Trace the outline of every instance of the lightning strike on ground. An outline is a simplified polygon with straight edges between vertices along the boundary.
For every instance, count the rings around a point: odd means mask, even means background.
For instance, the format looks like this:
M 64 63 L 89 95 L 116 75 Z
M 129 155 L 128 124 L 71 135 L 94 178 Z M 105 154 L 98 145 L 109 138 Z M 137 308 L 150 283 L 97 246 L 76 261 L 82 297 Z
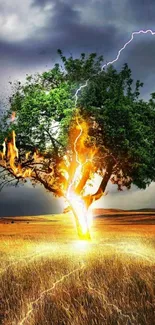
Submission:
M 18 260 L 11 263 L 5 268 L 0 271 L 0 275 L 3 275 L 8 269 L 13 267 L 14 265 L 18 265 L 20 262 L 29 263 L 33 260 L 32 259 L 45 255 L 48 253 L 49 253 L 47 249 L 46 250 L 39 253 L 29 254 L 24 256 L 20 258 L 18 258 Z M 28 258 L 28 262 L 26 261 Z
M 98 290 L 97 291 L 94 287 L 93 289 L 90 285 L 88 285 L 88 289 L 92 291 L 98 295 L 102 296 L 103 301 L 105 302 L 108 307 L 111 307 L 116 310 L 117 313 L 121 316 L 125 318 L 129 319 L 129 320 L 132 324 L 132 321 L 129 315 L 123 313 L 121 309 L 116 305 L 108 302 L 104 294 Z M 133 314 L 132 317 L 133 319 Z
M 77 268 L 70 272 L 64 275 L 52 285 L 52 287 L 47 289 L 42 292 L 41 293 L 37 299 L 31 302 L 28 306 L 28 311 L 24 317 L 18 324 L 19 325 L 23 325 L 25 322 L 29 317 L 32 313 L 36 304 L 41 300 L 42 300 L 45 294 L 49 294 L 52 290 L 54 290 L 57 285 L 62 282 L 67 278 L 71 276 L 73 274 L 83 269 L 86 266 L 83 264 L 78 268 Z
M 73 208 L 79 206 L 81 210 L 81 219 L 79 220 L 84 233 L 88 230 L 88 226 L 89 224 L 88 220 L 87 209 L 83 200 L 82 197 L 76 195 L 72 189 L 73 186 L 80 176 L 82 172 L 82 168 L 85 163 L 89 160 L 92 162 L 92 159 L 87 159 L 86 159 L 84 163 L 81 162 L 79 158 L 79 153 L 77 147 L 78 140 L 79 140 L 83 133 L 83 127 L 79 122 L 77 118 L 77 124 L 80 131 L 74 142 L 74 150 L 76 157 L 76 161 L 78 164 L 78 166 L 75 171 L 73 179 L 69 185 L 67 193 L 67 198 L 72 204 L 73 202 Z M 27 170 L 22 170 L 21 166 L 18 162 L 18 166 L 16 166 L 15 161 L 16 158 L 18 158 L 18 150 L 16 146 L 15 137 L 15 132 L 13 131 L 12 137 L 12 141 L 8 143 L 8 151 L 7 155 L 10 161 L 10 165 L 13 171 L 16 175 L 18 177 L 29 177 L 33 176 L 33 169 L 28 168 Z M 114 63 L 118 60 L 120 56 L 122 51 L 131 43 L 135 35 L 151 33 L 151 35 L 155 35 L 155 34 L 152 30 L 148 29 L 149 30 L 140 30 L 131 34 L 131 37 L 118 52 L 116 57 L 114 60 L 110 61 L 102 66 L 101 71 L 101 73 L 103 69 L 109 65 Z M 81 90 L 87 86 L 90 79 L 87 79 L 84 85 L 81 85 L 75 94 L 75 108 L 77 105 L 78 95 L 80 91 Z M 2 160 L 6 154 L 6 144 L 4 141 L 3 146 L 3 151 L 1 154 Z M 15 118 L 16 117 L 14 111 L 11 117 L 11 121 L 14 122 Z M 38 153 L 34 153 L 34 159 L 36 160 L 38 156 Z M 75 211 L 77 210 L 79 209 L 75 209 Z M 26 158 L 28 157 L 27 155 Z
M 74 193 L 73 189 L 72 189 L 76 180 L 80 178 L 80 176 L 82 173 L 82 169 L 85 164 L 89 161 L 92 162 L 92 159 L 86 159 L 84 163 L 80 162 L 77 146 L 78 141 L 82 135 L 86 130 L 86 135 L 87 133 L 87 126 L 83 127 L 83 125 L 79 123 L 78 117 L 78 115 L 76 119 L 77 125 L 80 131 L 74 142 L 74 150 L 76 158 L 76 162 L 78 163 L 78 166 L 75 171 L 74 176 L 68 188 L 67 195 L 67 199 L 71 206 L 74 214 L 76 214 L 79 220 L 80 226 L 81 226 L 83 235 L 87 234 L 89 239 L 89 235 L 88 233 L 91 225 L 92 219 L 91 213 L 87 211 L 87 208 L 85 203 L 81 196 Z

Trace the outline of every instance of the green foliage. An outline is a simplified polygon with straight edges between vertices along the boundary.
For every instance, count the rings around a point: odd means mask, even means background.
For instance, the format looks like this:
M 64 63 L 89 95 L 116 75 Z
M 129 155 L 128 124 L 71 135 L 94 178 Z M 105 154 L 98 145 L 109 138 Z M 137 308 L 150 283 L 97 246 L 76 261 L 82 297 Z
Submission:
M 35 146 L 37 148 L 41 151 L 45 150 L 47 143 L 53 146 L 53 140 L 56 144 L 55 136 L 58 132 L 56 126 L 60 122 L 60 128 L 69 127 L 70 122 L 74 108 L 74 102 L 72 92 L 72 84 L 65 80 L 64 75 L 60 70 L 59 65 L 56 65 L 53 69 L 48 72 L 45 72 L 41 75 L 37 75 L 36 77 L 28 76 L 25 85 L 19 85 L 14 94 L 10 99 L 11 105 L 10 109 L 4 119 L 7 120 L 14 110 L 16 114 L 17 123 L 10 124 L 8 131 L 9 134 L 12 128 L 16 131 L 17 137 L 17 143 L 21 148 L 21 146 L 26 149 L 30 149 Z
M 43 152 L 47 146 L 53 155 L 57 153 L 60 156 L 65 153 L 68 140 L 69 128 L 71 120 L 75 112 L 75 91 L 88 80 L 88 86 L 82 89 L 79 93 L 77 107 L 79 108 L 81 116 L 90 121 L 90 116 L 97 124 L 96 128 L 91 126 L 89 132 L 93 143 L 95 139 L 99 151 L 95 161 L 96 166 L 100 174 L 111 163 L 113 164 L 112 181 L 121 189 L 123 185 L 130 189 L 131 181 L 140 188 L 145 188 L 151 181 L 155 179 L 155 148 L 154 143 L 155 139 L 154 134 L 155 112 L 154 92 L 149 102 L 145 102 L 139 99 L 140 89 L 143 85 L 138 79 L 135 84 L 135 90 L 133 91 L 133 81 L 131 77 L 131 71 L 126 63 L 119 73 L 111 66 L 102 70 L 103 57 L 93 53 L 87 56 L 83 52 L 80 58 L 75 59 L 71 56 L 67 59 L 59 49 L 58 52 L 63 63 L 63 69 L 57 63 L 53 69 L 36 76 L 28 76 L 25 84 L 18 84 L 13 95 L 10 99 L 10 107 L 2 123 L 0 138 L 1 142 L 12 129 L 15 129 L 17 136 L 17 146 L 26 151 L 35 147 Z M 13 110 L 16 112 L 16 122 L 8 125 L 7 120 Z M 59 128 L 55 127 L 59 124 Z
M 91 135 L 95 137 L 99 148 L 100 148 L 100 158 L 98 161 L 98 166 L 100 170 L 108 165 L 109 157 L 113 157 L 115 164 L 113 171 L 114 175 L 112 179 L 113 183 L 117 184 L 119 189 L 121 190 L 123 184 L 130 189 L 131 181 L 140 188 L 145 188 L 155 177 L 155 158 L 154 139 L 155 113 L 154 106 L 150 104 L 138 99 L 140 93 L 138 89 L 144 85 L 138 80 L 136 83 L 135 90 L 132 92 L 132 86 L 131 71 L 126 63 L 119 73 L 111 66 L 105 71 L 96 76 L 88 83 L 88 87 L 82 90 L 82 94 L 79 98 L 79 103 L 81 107 L 81 111 L 88 119 L 90 115 L 94 118 L 98 125 L 97 130 L 91 130 Z M 105 148 L 109 153 L 105 158 Z

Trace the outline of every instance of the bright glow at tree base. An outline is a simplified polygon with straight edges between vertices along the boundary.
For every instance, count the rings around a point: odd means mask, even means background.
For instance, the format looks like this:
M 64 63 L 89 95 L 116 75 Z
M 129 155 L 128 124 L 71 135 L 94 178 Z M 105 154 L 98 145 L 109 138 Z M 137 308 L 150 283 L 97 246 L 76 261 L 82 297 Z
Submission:
M 17 181 L 29 177 L 33 180 L 38 180 L 49 190 L 57 189 L 54 193 L 67 199 L 72 211 L 76 225 L 77 232 L 80 239 L 86 240 L 90 240 L 90 230 L 92 222 L 92 216 L 89 210 L 89 204 L 86 203 L 86 197 L 88 194 L 89 185 L 87 181 L 89 181 L 91 177 L 91 171 L 94 175 L 94 169 L 93 158 L 97 150 L 95 146 L 87 147 L 85 143 L 88 138 L 88 126 L 85 120 L 81 120 L 80 123 L 78 114 L 73 125 L 73 129 L 69 139 L 72 144 L 71 148 L 61 160 L 57 166 L 57 174 L 54 176 L 54 167 L 50 166 L 48 159 L 46 161 L 46 155 L 40 153 L 36 150 L 33 154 L 29 152 L 24 155 L 23 161 L 20 157 L 19 152 L 16 146 L 16 135 L 14 130 L 12 133 L 12 137 L 9 142 L 6 138 L 3 144 L 3 152 L 0 152 L 1 166 L 4 168 L 8 168 Z M 45 163 L 51 168 L 49 172 L 45 172 L 43 167 Z M 56 188 L 55 179 L 59 176 L 60 182 Z M 85 175 L 87 175 L 85 181 L 81 181 Z
M 73 215 L 74 213 L 74 218 L 76 222 L 76 226 L 79 238 L 82 239 L 89 239 L 91 238 L 90 234 L 90 230 L 92 223 L 92 214 L 86 207 L 84 202 L 81 197 L 72 192 L 70 194 L 68 190 L 67 198 L 72 209 Z

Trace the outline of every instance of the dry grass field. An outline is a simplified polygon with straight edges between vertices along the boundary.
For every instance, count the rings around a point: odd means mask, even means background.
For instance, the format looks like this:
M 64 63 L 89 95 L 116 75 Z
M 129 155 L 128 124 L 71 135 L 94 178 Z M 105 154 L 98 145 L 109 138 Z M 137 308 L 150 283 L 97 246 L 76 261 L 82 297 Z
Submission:
M 0 324 L 11 325 L 126 325 L 155 325 L 155 215 L 108 215 L 103 218 L 99 217 L 94 219 L 92 231 L 92 240 L 88 242 L 78 241 L 72 218 L 69 214 L 55 216 L 51 216 L 4 218 L 0 219 Z

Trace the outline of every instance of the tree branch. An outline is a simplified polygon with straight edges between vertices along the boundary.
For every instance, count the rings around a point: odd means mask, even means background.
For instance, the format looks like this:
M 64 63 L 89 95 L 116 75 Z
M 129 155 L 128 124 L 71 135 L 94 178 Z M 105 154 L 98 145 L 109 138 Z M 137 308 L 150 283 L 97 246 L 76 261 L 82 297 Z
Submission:
M 0 190 L 1 192 L 3 188 L 8 184 L 14 181 L 15 181 L 15 177 L 14 179 L 6 180 L 0 184 Z M 18 181 L 19 183 L 19 180 Z
M 41 178 L 37 170 L 35 168 L 34 173 L 35 171 L 35 177 L 31 177 L 33 178 L 44 185 L 44 186 L 48 191 L 52 192 L 56 195 L 61 196 L 59 197 L 64 196 L 64 193 L 59 189 L 55 189 L 50 186 L 46 181 Z
M 85 163 L 83 174 L 82 172 L 82 177 L 75 190 L 76 194 L 79 195 L 80 195 L 81 192 L 90 176 L 91 168 L 91 164 L 89 161 L 86 165 Z
M 103 178 L 97 191 L 92 195 L 88 195 L 83 197 L 83 201 L 84 200 L 87 207 L 88 208 L 92 203 L 101 198 L 102 194 L 103 195 L 109 180 L 112 174 L 112 171 L 115 164 L 111 160 L 107 166 L 107 168 Z
M 48 130 L 45 130 L 45 131 L 48 135 L 50 139 L 54 149 L 56 156 L 58 155 L 58 149 L 55 143 L 55 140 L 52 136 Z

